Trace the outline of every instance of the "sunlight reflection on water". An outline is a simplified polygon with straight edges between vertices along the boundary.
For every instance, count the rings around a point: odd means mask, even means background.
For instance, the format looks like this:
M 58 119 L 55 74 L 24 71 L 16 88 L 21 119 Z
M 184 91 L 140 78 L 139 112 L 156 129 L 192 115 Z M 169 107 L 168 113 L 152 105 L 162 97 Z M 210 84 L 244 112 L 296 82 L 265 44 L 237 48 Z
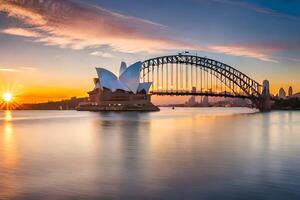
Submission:
M 234 199 L 243 197 L 243 199 L 272 199 L 276 198 L 299 199 L 300 195 L 300 160 L 298 155 L 300 151 L 300 112 L 283 112 L 257 113 L 253 110 L 236 108 L 195 108 L 191 109 L 181 108 L 172 109 L 163 108 L 161 112 L 147 113 L 96 113 L 69 111 L 24 111 L 0 112 L 0 124 L 1 128 L 0 139 L 0 198 L 15 199 L 40 199 L 46 197 L 50 199 L 68 199 L 72 198 L 87 199 L 112 198 L 123 199 Z

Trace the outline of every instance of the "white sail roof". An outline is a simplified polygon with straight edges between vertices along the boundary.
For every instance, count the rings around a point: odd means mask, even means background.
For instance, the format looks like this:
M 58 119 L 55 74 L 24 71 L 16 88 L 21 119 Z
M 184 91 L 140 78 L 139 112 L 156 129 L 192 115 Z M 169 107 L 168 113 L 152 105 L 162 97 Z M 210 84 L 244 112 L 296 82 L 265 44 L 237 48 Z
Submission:
M 124 84 L 120 81 L 118 79 L 116 75 L 115 75 L 111 72 L 103 68 L 96 68 L 96 69 L 98 76 L 100 84 L 102 88 L 104 87 L 111 90 L 112 91 L 117 91 L 115 90 L 120 89 L 126 91 L 130 91 L 130 89 Z
M 120 77 L 122 75 L 125 70 L 126 72 L 127 64 L 126 63 L 122 61 L 120 66 L 119 75 Z
M 142 62 L 136 62 L 130 66 L 120 75 L 119 80 L 123 83 L 134 93 L 136 93 L 139 86 L 140 76 L 140 71 L 142 66 Z
M 152 82 L 143 82 L 145 83 L 140 83 L 138 87 L 137 92 L 140 92 L 144 90 L 147 94 L 148 93 L 150 88 L 152 84 Z

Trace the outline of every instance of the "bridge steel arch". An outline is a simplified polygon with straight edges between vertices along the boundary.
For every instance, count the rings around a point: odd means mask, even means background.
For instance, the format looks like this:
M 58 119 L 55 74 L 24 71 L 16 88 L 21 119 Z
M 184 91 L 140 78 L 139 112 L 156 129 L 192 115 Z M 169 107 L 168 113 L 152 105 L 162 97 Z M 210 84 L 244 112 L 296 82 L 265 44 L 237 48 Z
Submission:
M 218 84 L 224 84 L 225 87 L 229 88 L 230 92 L 222 91 L 218 93 L 210 91 L 202 91 L 202 86 L 200 90 L 192 90 L 192 86 L 189 90 L 182 91 L 177 88 L 168 89 L 170 88 L 160 88 L 158 89 L 152 88 L 152 94 L 161 95 L 196 95 L 213 96 L 236 97 L 252 99 L 250 100 L 257 105 L 259 104 L 259 100 L 261 96 L 262 90 L 262 86 L 256 81 L 240 71 L 228 65 L 218 61 L 204 57 L 201 57 L 193 55 L 181 54 L 176 55 L 171 55 L 153 58 L 144 61 L 142 65 L 141 74 L 141 82 L 153 82 L 154 84 L 160 80 L 158 77 L 162 76 L 162 79 L 167 76 L 166 80 L 161 80 L 163 81 L 170 82 L 170 77 L 178 76 L 178 65 L 186 67 L 185 68 L 187 74 L 190 70 L 190 74 L 189 79 L 193 79 L 195 72 L 196 76 L 199 70 L 208 73 L 213 76 L 221 82 Z M 186 77 L 186 81 L 191 81 L 191 86 L 196 82 L 192 80 L 188 80 L 188 74 Z M 201 81 L 202 85 L 202 74 L 201 77 L 198 81 Z M 242 93 L 237 91 L 238 88 Z M 197 80 L 196 83 L 197 86 Z

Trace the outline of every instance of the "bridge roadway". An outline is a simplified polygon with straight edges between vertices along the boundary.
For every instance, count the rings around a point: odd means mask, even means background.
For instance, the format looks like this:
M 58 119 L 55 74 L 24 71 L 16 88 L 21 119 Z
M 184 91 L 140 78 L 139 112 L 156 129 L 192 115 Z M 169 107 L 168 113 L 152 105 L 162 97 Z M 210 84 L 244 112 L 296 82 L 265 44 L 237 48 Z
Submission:
M 259 97 L 254 96 L 250 96 L 242 94 L 235 94 L 228 92 L 219 92 L 201 91 L 192 92 L 190 91 L 183 91 L 185 90 L 179 91 L 172 91 L 163 90 L 159 91 L 153 91 L 149 92 L 153 95 L 164 96 L 202 96 L 221 97 L 235 98 L 250 99 L 259 99 Z

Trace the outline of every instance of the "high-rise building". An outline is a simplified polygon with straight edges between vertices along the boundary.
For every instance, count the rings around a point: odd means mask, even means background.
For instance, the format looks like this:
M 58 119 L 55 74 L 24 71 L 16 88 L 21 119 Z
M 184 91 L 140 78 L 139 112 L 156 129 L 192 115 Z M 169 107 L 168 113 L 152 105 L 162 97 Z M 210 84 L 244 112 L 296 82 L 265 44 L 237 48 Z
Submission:
M 208 96 L 204 96 L 202 102 L 202 106 L 204 107 L 208 107 L 209 105 L 209 101 Z
M 185 104 L 187 106 L 193 106 L 197 105 L 196 99 L 195 96 L 191 96 Z
M 293 93 L 293 90 L 291 85 L 288 90 L 288 96 L 291 97 L 292 97 Z
M 281 99 L 285 99 L 286 97 L 286 93 L 284 89 L 282 88 L 280 88 L 278 95 L 279 98 Z
M 267 95 L 270 93 L 269 90 L 270 85 L 269 87 L 269 81 L 268 80 L 264 80 L 263 83 L 263 93 L 266 93 L 263 95 Z

